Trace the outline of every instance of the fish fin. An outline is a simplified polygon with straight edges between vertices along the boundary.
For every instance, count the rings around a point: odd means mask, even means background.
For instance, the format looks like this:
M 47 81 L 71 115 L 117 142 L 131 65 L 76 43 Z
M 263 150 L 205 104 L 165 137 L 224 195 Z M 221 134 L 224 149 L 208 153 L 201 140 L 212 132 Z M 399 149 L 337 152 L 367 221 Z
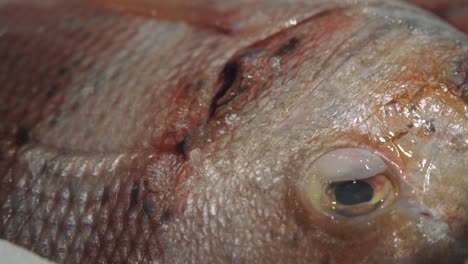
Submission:
M 128 14 L 135 15 L 158 20 L 182 21 L 199 26 L 208 27 L 228 34 L 231 30 L 231 23 L 236 15 L 236 10 L 238 10 L 232 1 L 197 0 L 172 0 L 168 1 L 152 0 L 83 0 L 88 2 L 120 11 Z

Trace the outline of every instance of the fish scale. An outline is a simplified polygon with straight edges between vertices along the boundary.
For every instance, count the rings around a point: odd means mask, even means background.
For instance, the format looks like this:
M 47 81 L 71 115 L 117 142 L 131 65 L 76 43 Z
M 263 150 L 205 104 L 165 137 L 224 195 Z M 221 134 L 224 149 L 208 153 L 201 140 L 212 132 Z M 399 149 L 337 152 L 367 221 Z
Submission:
M 145 35 L 138 34 L 128 42 L 125 31 L 131 33 L 140 29 L 136 26 L 123 28 L 128 25 L 124 20 L 114 24 L 112 20 L 119 21 L 119 17 L 105 16 L 101 19 L 89 22 L 72 17 L 79 22 L 70 23 L 66 15 L 64 23 L 58 23 L 57 32 L 52 29 L 40 34 L 39 40 L 28 43 L 36 43 L 22 52 L 28 54 L 26 65 L 34 65 L 35 61 L 48 61 L 48 63 L 38 63 L 42 67 L 49 65 L 45 72 L 58 72 L 64 68 L 74 73 L 70 83 L 57 88 L 56 94 L 47 100 L 66 100 L 59 109 L 53 109 L 53 102 L 45 103 L 39 100 L 38 105 L 46 105 L 55 115 L 51 117 L 49 112 L 44 113 L 56 126 L 41 122 L 36 130 L 43 143 L 76 149 L 103 151 L 108 151 L 114 148 L 129 147 L 135 144 L 149 148 L 155 142 L 165 133 L 173 133 L 180 134 L 180 132 L 163 131 L 160 127 L 153 138 L 146 136 L 154 133 L 146 128 L 156 120 L 167 120 L 169 124 L 186 116 L 165 117 L 177 111 L 164 106 L 168 100 L 151 100 L 152 97 L 167 98 L 174 96 L 171 88 L 152 88 L 166 82 L 164 76 L 158 77 L 154 75 L 158 68 L 157 61 L 165 61 L 169 64 L 165 54 L 161 54 L 160 46 Z M 112 93 L 123 101 L 116 100 L 115 107 L 121 107 L 122 111 L 109 112 L 109 109 L 98 110 L 104 99 L 119 82 L 115 84 L 114 76 L 108 76 L 103 72 L 107 66 L 119 67 L 121 74 L 133 71 L 138 72 L 137 76 L 125 77 L 124 84 L 119 86 L 118 93 Z M 129 50 L 131 56 L 123 61 L 114 61 L 111 55 L 123 49 Z M 24 110 L 17 109 L 18 113 L 9 111 L 9 115 L 18 123 L 17 115 L 33 118 L 30 114 L 24 115 Z M 152 115 L 142 115 L 142 109 L 169 109 Z M 41 59 L 34 55 L 41 42 L 47 51 Z M 133 101 L 127 95 L 140 97 L 141 109 L 128 104 Z M 149 140 L 141 142 L 129 141 L 129 132 L 142 135 L 137 137 Z M 37 114 L 38 107 L 32 101 L 30 104 L 7 100 L 19 106 L 32 106 Z M 163 35 L 170 29 L 153 26 L 155 35 Z M 70 49 L 72 51 L 64 51 L 60 64 L 49 59 L 57 58 L 61 50 Z M 101 140 L 108 132 L 112 132 L 112 143 Z M 127 120 L 122 127 L 120 122 L 112 121 L 115 115 Z M 22 71 L 9 67 L 9 71 L 17 71 L 22 74 L 34 71 L 34 69 Z M 22 87 L 29 89 L 29 84 L 20 85 L 10 88 L 16 91 Z M 152 60 L 145 60 L 146 63 L 135 63 L 142 60 L 144 56 L 151 56 Z M 67 38 L 64 42 L 61 37 L 65 33 L 77 40 Z M 193 100 L 201 97 L 186 97 L 189 102 L 183 102 L 183 106 Z M 90 134 L 98 135 L 99 141 L 93 140 Z M 80 43 L 80 46 L 69 45 L 70 42 Z M 20 99 L 8 92 L 12 99 Z M 52 77 L 47 79 L 55 82 L 56 78 Z M 68 98 L 61 98 L 65 92 Z M 44 87 L 37 90 L 46 92 Z M 17 48 L 13 46 L 13 51 L 18 52 Z M 43 75 L 38 71 L 38 77 Z M 51 34 L 45 38 L 44 34 Z M 43 99 L 39 95 L 37 100 Z M 172 104 L 176 108 L 181 106 Z M 189 114 L 196 114 L 195 110 Z M 71 12 L 61 11 L 66 14 Z M 174 67 L 180 67 L 177 63 Z M 70 131 L 76 131 L 70 135 Z M 45 84 L 45 86 L 56 84 Z M 141 118 L 147 116 L 146 120 Z
M 52 250 L 56 246 L 53 241 L 59 242 L 63 241 L 68 242 L 61 246 L 63 251 L 70 250 L 79 250 L 80 246 L 73 243 L 83 243 L 74 232 L 79 232 L 86 236 L 95 232 L 99 234 L 99 230 L 94 221 L 89 222 L 88 217 L 95 218 L 102 224 L 107 222 L 106 211 L 112 208 L 127 207 L 129 203 L 125 201 L 127 197 L 124 193 L 128 190 L 121 191 L 113 188 L 109 193 L 108 207 L 103 209 L 106 205 L 98 195 L 104 191 L 98 190 L 104 186 L 126 186 L 126 178 L 131 177 L 127 172 L 127 176 L 120 171 L 131 165 L 119 163 L 119 167 L 115 168 L 113 174 L 110 168 L 114 158 L 108 158 L 107 166 L 103 171 L 112 174 L 105 177 L 98 175 L 92 175 L 91 171 L 100 160 L 84 156 L 80 159 L 75 157 L 55 159 L 44 159 L 43 163 L 51 163 L 48 174 L 51 180 L 39 181 L 45 172 L 38 172 L 35 178 L 26 172 L 18 181 L 25 179 L 34 183 L 26 182 L 20 185 L 13 181 L 10 185 L 16 186 L 18 192 L 11 192 L 12 198 L 6 198 L 13 202 L 9 207 L 12 211 L 11 216 L 4 223 L 4 227 L 7 231 L 6 237 L 12 239 L 16 237 L 23 245 L 37 248 L 43 254 L 55 255 L 59 259 L 65 260 L 66 255 L 61 255 L 57 252 L 53 253 L 45 250 Z M 33 205 L 28 192 L 22 193 L 22 185 L 35 186 L 38 197 L 34 198 L 41 200 Z M 83 192 L 92 196 L 87 200 L 79 201 L 79 197 Z M 76 164 L 75 168 L 64 170 L 61 166 L 69 165 L 71 161 Z M 27 237 L 29 232 L 17 233 L 20 228 L 36 234 L 36 237 Z M 121 228 L 114 226 L 115 231 L 105 229 L 100 232 L 111 232 L 122 233 Z M 47 157 L 47 153 L 37 150 L 26 156 L 37 156 L 38 152 Z M 40 241 L 48 241 L 50 248 L 41 248 Z M 136 225 L 146 227 L 148 219 L 142 218 L 143 222 Z M 96 207 L 95 204 L 103 204 L 103 207 Z M 27 201 L 23 201 L 19 197 L 26 197 Z M 107 218 L 115 216 L 109 212 Z M 8 230 L 13 230 L 12 234 L 8 234 Z M 30 167 L 42 166 L 34 164 Z M 26 206 L 23 213 L 21 207 Z M 45 214 L 51 216 L 44 219 Z M 58 234 L 54 230 L 60 230 Z M 121 205 L 116 204 L 119 200 Z M 118 210 L 115 214 L 119 216 Z M 127 155 L 121 158 L 129 157 Z

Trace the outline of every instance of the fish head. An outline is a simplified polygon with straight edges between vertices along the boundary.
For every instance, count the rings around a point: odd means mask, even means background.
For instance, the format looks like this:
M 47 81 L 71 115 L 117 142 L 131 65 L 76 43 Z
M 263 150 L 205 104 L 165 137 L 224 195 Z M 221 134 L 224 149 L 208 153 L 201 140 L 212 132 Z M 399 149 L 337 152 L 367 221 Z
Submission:
M 220 74 L 220 90 L 212 107 L 212 114 L 206 125 L 199 128 L 187 144 L 187 155 L 192 174 L 179 188 L 180 207 L 172 220 L 163 225 L 162 234 L 165 257 L 172 259 L 192 258 L 197 261 L 286 262 L 294 259 L 299 262 L 328 263 L 423 263 L 434 260 L 461 262 L 468 257 L 468 170 L 467 73 L 468 44 L 467 37 L 439 23 L 425 26 L 410 18 L 383 18 L 377 15 L 379 8 L 327 11 L 292 28 L 264 39 L 235 54 Z
M 264 1 L 228 15 L 222 9 L 220 21 L 193 11 L 190 0 L 182 11 L 170 3 L 159 16 L 172 22 L 139 20 L 70 2 L 22 0 L 30 6 L 17 13 L 18 3 L 2 10 L 10 32 L 3 33 L 4 75 L 8 82 L 3 92 L 6 139 L 2 138 L 0 164 L 2 174 L 0 236 L 57 261 L 67 262 L 266 263 L 422 263 L 437 262 L 460 263 L 468 258 L 468 194 L 467 37 L 420 10 L 394 1 Z M 31 92 L 30 82 L 39 84 L 39 95 Z M 141 0 L 132 3 L 148 4 L 160 2 Z M 148 8 L 137 8 L 134 13 L 147 12 Z M 181 17 L 191 25 L 178 24 Z

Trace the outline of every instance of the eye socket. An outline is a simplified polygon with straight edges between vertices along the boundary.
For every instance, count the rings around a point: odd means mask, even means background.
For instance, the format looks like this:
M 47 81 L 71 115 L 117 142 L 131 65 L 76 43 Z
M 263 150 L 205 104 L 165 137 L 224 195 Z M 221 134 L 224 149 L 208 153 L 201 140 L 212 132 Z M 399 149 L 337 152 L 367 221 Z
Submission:
M 334 216 L 351 217 L 366 215 L 371 213 L 381 208 L 385 208 L 393 202 L 398 194 L 398 188 L 395 177 L 391 173 L 385 162 L 377 155 L 368 150 L 355 148 L 346 148 L 332 151 L 322 156 L 313 163 L 311 172 L 307 177 L 305 187 L 306 196 L 313 206 L 326 214 Z

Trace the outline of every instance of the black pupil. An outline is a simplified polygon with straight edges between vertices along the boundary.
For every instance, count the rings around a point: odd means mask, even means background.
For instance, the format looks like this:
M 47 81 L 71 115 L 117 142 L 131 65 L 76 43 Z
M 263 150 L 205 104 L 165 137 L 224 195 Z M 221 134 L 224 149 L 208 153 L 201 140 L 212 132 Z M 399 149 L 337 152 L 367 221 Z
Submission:
M 357 180 L 358 181 L 348 181 L 340 182 L 335 184 L 334 192 L 335 196 L 337 202 L 344 205 L 354 205 L 366 202 L 371 200 L 373 196 L 373 189 L 371 185 L 366 182 Z

